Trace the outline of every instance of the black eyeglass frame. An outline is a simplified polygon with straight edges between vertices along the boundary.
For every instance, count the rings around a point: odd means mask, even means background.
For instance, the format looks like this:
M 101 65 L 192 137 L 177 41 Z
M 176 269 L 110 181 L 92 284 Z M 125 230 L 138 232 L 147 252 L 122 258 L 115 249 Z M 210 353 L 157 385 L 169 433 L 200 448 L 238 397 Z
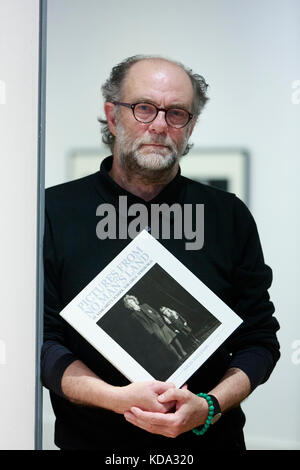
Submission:
M 188 111 L 182 108 L 177 108 L 179 107 L 165 109 L 163 108 L 159 108 L 155 105 L 153 103 L 145 102 L 138 102 L 133 104 L 115 101 L 114 100 L 113 104 L 118 105 L 120 105 L 131 109 L 133 113 L 134 118 L 139 122 L 146 124 L 153 122 L 156 118 L 159 112 L 162 111 L 165 113 L 165 118 L 167 125 L 173 128 L 180 129 L 186 126 L 191 120 L 194 116 L 195 115 L 188 112 Z M 168 123 L 167 117 L 167 113 L 169 110 L 173 110 L 175 109 L 179 109 L 186 112 L 188 114 L 189 118 L 187 122 L 182 126 L 178 127 Z M 153 106 L 156 110 L 156 115 L 149 121 L 142 121 L 138 119 L 135 115 L 135 107 L 140 104 L 147 104 Z

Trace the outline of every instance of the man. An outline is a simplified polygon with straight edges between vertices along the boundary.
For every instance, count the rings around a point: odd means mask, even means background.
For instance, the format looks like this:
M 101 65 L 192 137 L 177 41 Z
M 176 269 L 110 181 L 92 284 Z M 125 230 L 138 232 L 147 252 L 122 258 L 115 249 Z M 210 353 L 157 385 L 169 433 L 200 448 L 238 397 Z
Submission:
M 55 443 L 61 449 L 176 449 L 195 450 L 240 450 L 245 448 L 243 436 L 244 415 L 239 405 L 257 386 L 267 380 L 279 357 L 279 347 L 276 337 L 278 326 L 267 290 L 270 286 L 272 277 L 270 268 L 265 265 L 255 222 L 245 205 L 234 195 L 192 181 L 180 175 L 179 160 L 189 149 L 188 142 L 200 113 L 207 100 L 205 80 L 181 65 L 166 59 L 136 56 L 128 59 L 114 68 L 103 89 L 106 119 L 103 123 L 103 138 L 114 154 L 104 161 L 99 172 L 79 180 L 48 189 L 46 193 L 45 264 L 45 339 L 42 352 L 42 377 L 44 385 L 49 388 L 56 418 Z M 60 310 L 132 240 L 121 238 L 100 240 L 95 231 L 97 206 L 108 202 L 118 208 L 118 198 L 126 195 L 129 205 L 142 202 L 149 211 L 153 203 L 205 204 L 205 238 L 202 250 L 186 250 L 184 237 L 159 240 L 183 263 L 243 319 L 243 324 L 206 362 L 180 390 L 170 384 L 157 381 L 131 384 L 78 334 L 59 317 Z M 211 424 L 207 398 L 198 395 L 201 391 L 213 397 L 213 421 L 221 416 L 217 423 Z M 205 424 L 203 436 L 191 431 Z

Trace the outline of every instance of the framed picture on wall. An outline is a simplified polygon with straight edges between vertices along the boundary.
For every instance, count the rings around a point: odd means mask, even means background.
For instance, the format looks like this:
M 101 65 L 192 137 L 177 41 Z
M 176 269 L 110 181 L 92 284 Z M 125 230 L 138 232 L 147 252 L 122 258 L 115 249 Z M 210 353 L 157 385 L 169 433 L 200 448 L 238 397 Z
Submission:
M 180 164 L 182 174 L 187 177 L 218 188 L 227 191 L 234 193 L 247 204 L 249 204 L 249 172 L 250 168 L 249 155 L 246 150 L 237 148 L 226 149 L 210 148 L 205 149 L 201 148 L 193 148 L 186 156 L 182 157 Z M 101 162 L 109 153 L 102 149 L 80 149 L 71 151 L 67 159 L 67 179 L 70 180 L 79 178 L 95 172 L 99 170 Z
M 72 180 L 86 176 L 95 172 L 99 170 L 102 161 L 110 154 L 109 150 L 105 151 L 105 149 L 101 148 L 97 149 L 91 148 L 86 148 L 82 149 L 77 149 L 73 150 L 67 155 L 66 162 L 66 180 Z
M 182 174 L 187 177 L 235 194 L 248 205 L 249 203 L 249 174 L 250 168 L 249 155 L 247 151 L 242 149 L 220 149 L 216 148 L 200 149 L 193 148 L 186 156 L 182 157 L 180 164 Z

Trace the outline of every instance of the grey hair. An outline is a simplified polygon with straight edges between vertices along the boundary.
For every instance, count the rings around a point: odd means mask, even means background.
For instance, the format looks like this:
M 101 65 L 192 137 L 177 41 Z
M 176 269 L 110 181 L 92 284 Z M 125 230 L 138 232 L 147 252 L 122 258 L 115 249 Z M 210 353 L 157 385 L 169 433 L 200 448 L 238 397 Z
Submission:
M 120 63 L 113 67 L 109 77 L 101 88 L 105 103 L 106 102 L 122 101 L 122 87 L 128 72 L 132 65 L 142 60 L 151 59 L 156 59 L 165 60 L 179 66 L 186 72 L 190 79 L 194 90 L 194 100 L 192 112 L 197 119 L 206 103 L 209 99 L 206 94 L 208 85 L 202 76 L 194 73 L 191 69 L 185 67 L 182 63 L 159 56 L 141 55 L 135 55 L 124 60 Z M 101 125 L 102 140 L 104 144 L 108 145 L 112 153 L 114 148 L 115 136 L 110 131 L 107 120 L 99 118 L 98 119 Z M 193 145 L 188 143 L 182 155 L 187 154 Z

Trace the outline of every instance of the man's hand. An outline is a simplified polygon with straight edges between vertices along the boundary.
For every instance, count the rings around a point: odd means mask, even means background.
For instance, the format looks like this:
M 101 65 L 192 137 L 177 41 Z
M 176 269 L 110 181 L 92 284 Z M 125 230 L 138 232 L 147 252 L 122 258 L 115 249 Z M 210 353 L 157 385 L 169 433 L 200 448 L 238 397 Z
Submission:
M 174 384 L 157 381 L 149 381 L 145 382 L 136 382 L 126 386 L 119 387 L 115 396 L 117 397 L 117 402 L 114 408 L 115 412 L 123 414 L 128 411 L 133 407 L 139 408 L 144 411 L 148 411 L 161 413 L 165 413 L 175 406 L 175 402 L 169 399 L 164 402 L 162 401 L 157 401 L 159 396 L 168 390 L 175 388 Z
M 158 434 L 168 437 L 174 438 L 181 434 L 205 423 L 208 415 L 208 405 L 206 400 L 201 398 L 184 388 L 182 389 L 170 388 L 157 398 L 160 403 L 165 405 L 176 402 L 176 408 L 174 413 L 164 413 L 145 411 L 137 407 L 133 407 L 127 412 L 124 415 L 127 421 L 151 433 Z
M 159 402 L 166 405 L 169 401 L 176 402 L 176 407 L 175 412 L 166 414 L 144 411 L 137 407 L 133 407 L 123 416 L 131 423 L 149 432 L 174 438 L 183 433 L 204 424 L 208 416 L 208 405 L 206 400 L 197 396 L 188 390 L 186 385 L 180 389 L 170 388 L 157 398 Z M 231 368 L 226 371 L 224 376 L 221 380 L 208 394 L 212 394 L 218 399 L 222 412 L 224 412 L 238 405 L 251 393 L 250 381 L 247 375 L 241 370 L 237 368 Z
M 83 406 L 90 406 L 108 409 L 117 413 L 123 414 L 133 407 L 137 407 L 143 410 L 165 413 L 175 406 L 175 402 L 170 401 L 163 403 L 158 401 L 158 396 L 171 388 L 175 388 L 175 384 L 157 381 L 148 381 L 132 383 L 123 387 L 110 385 L 102 380 L 80 361 L 76 360 L 67 367 L 62 378 L 62 390 L 66 398 L 75 404 Z

